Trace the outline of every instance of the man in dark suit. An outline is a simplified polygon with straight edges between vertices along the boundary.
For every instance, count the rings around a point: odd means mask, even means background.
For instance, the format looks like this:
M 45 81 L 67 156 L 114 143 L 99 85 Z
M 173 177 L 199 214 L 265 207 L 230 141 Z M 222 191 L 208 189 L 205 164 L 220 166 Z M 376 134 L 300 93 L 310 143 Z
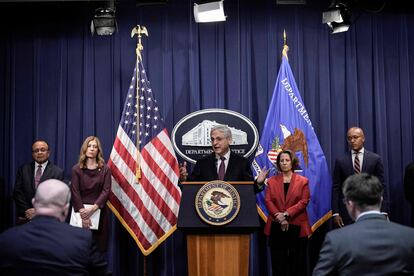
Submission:
M 102 256 L 97 250 L 90 231 L 68 225 L 64 221 L 68 213 L 70 198 L 70 191 L 68 186 L 61 181 L 54 179 L 43 181 L 38 187 L 33 202 L 36 214 L 30 222 L 7 230 L 0 235 L 0 275 L 107 275 L 107 265 Z
M 406 167 L 404 175 L 404 192 L 406 200 L 410 202 L 412 207 L 411 212 L 411 226 L 414 227 L 414 162 L 413 162 Z
M 334 226 L 338 228 L 351 223 L 352 221 L 347 212 L 344 205 L 342 203 L 342 194 L 341 190 L 344 182 L 350 175 L 356 174 L 364 172 L 374 175 L 379 178 L 379 179 L 384 186 L 384 195 L 385 201 L 382 208 L 384 213 L 388 213 L 387 192 L 384 182 L 384 175 L 383 164 L 380 156 L 372 152 L 370 152 L 364 148 L 365 137 L 362 129 L 358 127 L 351 127 L 347 133 L 347 140 L 351 150 L 344 156 L 336 160 L 333 174 L 332 197 L 332 209 Z
M 326 236 L 319 256 L 319 260 L 313 272 L 313 276 L 327 275 L 414 275 L 414 229 L 391 222 L 379 211 L 382 202 L 383 186 L 377 177 L 364 173 L 349 176 L 343 186 L 344 201 L 349 214 L 356 223 L 331 231 Z
M 188 177 L 185 161 L 180 167 L 180 181 L 210 181 L 214 180 L 233 181 L 253 181 L 249 161 L 245 158 L 230 151 L 230 145 L 232 142 L 232 136 L 231 131 L 227 126 L 221 125 L 217 125 L 212 128 L 210 134 L 213 153 L 197 161 L 197 162 L 192 172 Z M 269 170 L 263 169 L 255 182 L 254 188 L 256 192 L 263 190 L 265 178 Z
M 32 146 L 32 153 L 33 161 L 20 167 L 17 172 L 13 195 L 17 210 L 17 224 L 22 224 L 32 219 L 34 215 L 34 209 L 32 205 L 32 199 L 34 196 L 36 188 L 39 183 L 48 179 L 55 179 L 64 180 L 64 171 L 52 163 L 49 159 L 50 150 L 46 141 L 42 140 L 36 140 Z

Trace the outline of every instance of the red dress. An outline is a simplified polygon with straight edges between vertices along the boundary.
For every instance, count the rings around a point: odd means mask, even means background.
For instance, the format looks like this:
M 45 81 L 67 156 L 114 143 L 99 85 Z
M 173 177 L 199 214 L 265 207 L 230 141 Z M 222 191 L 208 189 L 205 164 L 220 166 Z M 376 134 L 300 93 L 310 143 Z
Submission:
M 97 230 L 93 230 L 93 235 L 100 251 L 106 251 L 109 231 L 109 225 L 108 221 L 109 211 L 106 204 L 111 187 L 111 172 L 105 163 L 103 167 L 91 170 L 86 168 L 82 169 L 76 164 L 72 169 L 71 188 L 72 196 L 71 201 L 75 212 L 84 207 L 83 204 L 97 204 L 101 210 L 101 215 L 99 229 Z

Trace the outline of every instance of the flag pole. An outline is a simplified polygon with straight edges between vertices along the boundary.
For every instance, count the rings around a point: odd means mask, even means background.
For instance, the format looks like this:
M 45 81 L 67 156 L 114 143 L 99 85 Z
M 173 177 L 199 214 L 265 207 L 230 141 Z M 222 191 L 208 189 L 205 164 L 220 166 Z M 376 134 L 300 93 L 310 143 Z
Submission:
M 136 178 L 137 184 L 141 178 L 141 173 L 140 162 L 141 158 L 140 151 L 140 127 L 139 123 L 140 118 L 139 109 L 140 104 L 139 91 L 139 86 L 140 82 L 139 77 L 139 63 L 142 62 L 142 57 L 141 53 L 143 50 L 143 46 L 141 42 L 141 38 L 143 34 L 148 36 L 148 32 L 145 26 L 136 25 L 131 32 L 131 38 L 133 38 L 136 33 L 138 42 L 137 41 L 136 54 L 137 58 L 136 59 L 136 99 L 137 105 L 136 109 L 137 109 L 136 123 L 137 129 L 136 131 L 137 139 L 136 141 L 137 155 Z
M 288 57 L 287 53 L 289 49 L 288 45 L 287 44 L 287 38 L 285 29 L 284 28 L 283 36 L 284 42 L 283 46 L 282 55 L 286 57 L 287 60 L 288 58 Z

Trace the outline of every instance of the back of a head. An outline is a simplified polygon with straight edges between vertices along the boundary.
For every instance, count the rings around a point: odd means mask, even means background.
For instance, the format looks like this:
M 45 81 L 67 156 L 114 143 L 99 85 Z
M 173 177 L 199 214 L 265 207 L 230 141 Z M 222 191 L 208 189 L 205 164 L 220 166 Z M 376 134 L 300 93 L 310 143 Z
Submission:
M 40 183 L 36 191 L 33 203 L 36 213 L 41 213 L 56 210 L 60 211 L 68 205 L 70 200 L 70 191 L 68 185 L 61 181 L 56 179 L 50 179 Z
M 376 176 L 365 173 L 355 174 L 350 176 L 345 180 L 342 191 L 345 199 L 352 200 L 361 210 L 368 209 L 379 208 L 381 204 L 383 191 L 383 186 L 379 179 Z

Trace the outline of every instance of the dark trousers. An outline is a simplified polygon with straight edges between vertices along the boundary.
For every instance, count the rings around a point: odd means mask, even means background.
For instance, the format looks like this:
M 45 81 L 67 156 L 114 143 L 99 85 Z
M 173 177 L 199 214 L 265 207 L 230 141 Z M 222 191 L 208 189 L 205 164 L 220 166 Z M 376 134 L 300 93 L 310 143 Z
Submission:
M 307 275 L 307 237 L 298 238 L 298 242 L 291 246 L 283 247 L 279 247 L 275 245 L 270 244 L 271 249 L 271 253 L 272 265 L 273 276 L 300 276 Z

